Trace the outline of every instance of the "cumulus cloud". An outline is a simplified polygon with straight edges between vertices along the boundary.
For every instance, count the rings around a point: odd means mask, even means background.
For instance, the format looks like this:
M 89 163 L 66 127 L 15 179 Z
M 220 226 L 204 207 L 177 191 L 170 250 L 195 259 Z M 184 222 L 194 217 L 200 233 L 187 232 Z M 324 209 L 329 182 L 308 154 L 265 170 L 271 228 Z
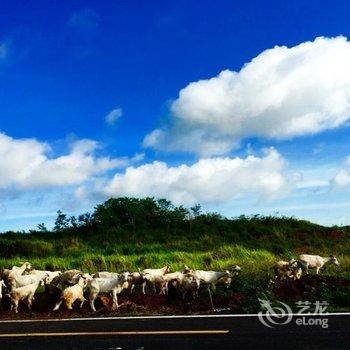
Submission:
M 330 180 L 330 186 L 334 189 L 342 189 L 348 187 L 350 187 L 350 156 L 348 156 L 343 163 L 341 169 L 339 169 L 335 176 Z
M 121 108 L 117 108 L 115 109 L 114 109 L 106 115 L 105 120 L 106 123 L 110 125 L 114 125 L 117 120 L 122 116 L 123 112 Z
M 287 139 L 303 135 L 315 134 L 324 130 L 336 128 L 346 123 L 350 117 L 350 42 L 344 37 L 329 38 L 319 37 L 313 41 L 305 42 L 294 47 L 278 46 L 263 52 L 248 63 L 239 71 L 224 70 L 215 77 L 190 83 L 180 91 L 179 96 L 170 106 L 170 124 L 155 130 L 145 137 L 143 146 L 165 151 L 177 150 L 195 152 L 202 155 L 224 154 L 239 145 L 242 139 L 250 137 L 259 137 L 269 139 Z
M 40 142 L 35 139 L 15 139 L 10 137 L 3 133 L 0 133 L 0 189 L 14 188 L 19 190 L 24 189 L 31 189 L 49 187 L 75 185 L 83 183 L 93 177 L 104 173 L 121 165 L 121 159 L 113 159 L 106 157 L 98 157 L 94 155 L 99 146 L 96 141 L 85 139 L 79 140 L 72 143 L 68 154 L 51 158 L 49 156 L 51 149 L 47 143 Z
M 335 188 L 341 188 L 348 187 L 350 184 L 350 173 L 349 171 L 345 169 L 341 169 L 334 177 L 331 181 L 331 185 Z
M 116 196 L 134 196 L 138 197 L 151 196 L 168 198 L 177 204 L 190 204 L 198 202 L 205 203 L 224 203 L 251 193 L 258 194 L 263 200 L 269 200 L 286 193 L 288 189 L 288 179 L 284 173 L 285 161 L 275 149 L 267 149 L 262 157 L 258 157 L 251 155 L 246 158 L 237 158 L 222 157 L 202 159 L 191 165 L 181 165 L 172 167 L 163 162 L 157 161 L 136 167 L 132 166 L 127 168 L 124 173 L 118 173 L 109 181 L 97 184 L 93 192 L 105 197 Z M 81 197 L 87 194 L 83 188 L 79 188 L 75 194 Z

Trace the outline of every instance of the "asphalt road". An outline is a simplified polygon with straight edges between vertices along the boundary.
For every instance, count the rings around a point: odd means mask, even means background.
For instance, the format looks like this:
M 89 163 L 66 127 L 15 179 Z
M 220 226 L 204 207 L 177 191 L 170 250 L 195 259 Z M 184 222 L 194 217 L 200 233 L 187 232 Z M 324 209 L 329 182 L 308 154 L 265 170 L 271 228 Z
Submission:
M 273 329 L 262 324 L 256 315 L 218 315 L 196 316 L 170 316 L 99 318 L 32 321 L 0 321 L 0 349 L 97 349 L 121 350 L 128 349 L 140 350 L 155 349 L 169 350 L 178 349 L 212 349 L 294 349 L 350 349 L 350 314 L 330 314 L 325 316 L 295 315 L 288 324 L 280 324 L 284 319 L 278 320 L 279 324 L 275 324 Z M 329 324 L 327 328 L 322 327 L 321 322 Z

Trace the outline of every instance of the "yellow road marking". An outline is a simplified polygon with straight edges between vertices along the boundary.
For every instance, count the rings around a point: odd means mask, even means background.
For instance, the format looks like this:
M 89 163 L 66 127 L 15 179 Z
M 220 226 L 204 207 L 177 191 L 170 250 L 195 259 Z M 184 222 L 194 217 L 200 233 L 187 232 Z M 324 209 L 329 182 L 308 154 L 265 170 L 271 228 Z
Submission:
M 229 330 L 176 330 L 174 331 L 170 330 L 168 331 L 122 331 L 100 332 L 56 332 L 34 333 L 8 333 L 0 334 L 0 337 L 4 338 L 9 337 L 46 337 L 69 336 L 113 336 L 138 335 L 180 335 L 203 334 L 225 334 L 229 333 Z

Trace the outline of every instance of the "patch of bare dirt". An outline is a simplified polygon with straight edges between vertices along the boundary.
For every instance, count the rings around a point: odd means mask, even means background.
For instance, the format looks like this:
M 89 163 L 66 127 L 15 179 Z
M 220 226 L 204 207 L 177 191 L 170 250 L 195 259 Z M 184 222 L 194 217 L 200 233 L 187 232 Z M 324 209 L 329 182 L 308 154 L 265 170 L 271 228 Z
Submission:
M 149 293 L 145 295 L 139 292 L 130 295 L 126 290 L 118 296 L 119 310 L 112 310 L 112 300 L 110 295 L 101 295 L 95 302 L 96 312 L 91 311 L 89 303 L 85 302 L 82 309 L 79 309 L 79 301 L 75 304 L 73 310 L 67 310 L 63 304 L 57 312 L 52 310 L 61 293 L 51 294 L 43 292 L 36 294 L 31 312 L 28 310 L 25 302 L 20 304 L 18 315 L 10 311 L 10 306 L 9 299 L 4 296 L 2 305 L 3 309 L 0 313 L 0 319 L 4 320 L 9 319 L 42 319 L 117 316 L 158 315 L 203 314 L 213 313 L 207 289 L 203 289 L 200 294 L 198 299 L 187 298 L 183 299 L 175 290 L 170 290 L 168 296 Z M 326 276 L 307 275 L 296 281 L 286 281 L 274 284 L 272 291 L 275 297 L 280 300 L 287 301 L 310 300 L 314 295 L 315 291 L 325 287 L 331 290 L 336 290 L 340 288 L 350 288 L 350 280 Z M 213 296 L 213 301 L 216 309 L 222 312 L 235 313 L 242 313 L 242 305 L 246 303 L 252 296 L 244 293 L 225 290 L 222 294 L 219 290 Z
M 309 275 L 302 276 L 302 278 L 296 281 L 286 280 L 282 282 L 275 283 L 273 290 L 274 294 L 277 299 L 294 301 L 297 300 L 304 300 L 313 296 L 314 292 L 322 288 L 326 288 L 330 290 L 335 290 L 340 287 L 350 287 L 350 280 L 346 279 L 327 276 L 313 275 L 309 274 Z
M 119 310 L 112 310 L 112 299 L 110 295 L 105 295 L 99 296 L 95 302 L 96 312 L 91 311 L 89 303 L 85 302 L 82 309 L 79 309 L 79 302 L 75 303 L 73 310 L 67 310 L 63 304 L 58 311 L 51 311 L 59 298 L 59 294 L 51 294 L 43 292 L 36 294 L 33 303 L 32 310 L 28 310 L 25 302 L 20 302 L 17 315 L 10 310 L 9 298 L 3 297 L 3 309 L 0 313 L 0 319 L 4 320 L 9 319 L 39 319 L 68 318 L 114 316 L 141 315 L 163 315 L 211 313 L 212 311 L 210 300 L 206 290 L 203 290 L 199 298 L 194 300 L 186 297 L 184 301 L 181 296 L 171 293 L 167 296 L 155 294 L 148 294 L 144 295 L 140 293 L 130 294 L 126 292 L 118 296 Z M 232 312 L 239 311 L 242 300 L 244 300 L 244 296 L 239 293 L 233 293 L 229 295 L 214 294 L 213 299 L 216 308 Z

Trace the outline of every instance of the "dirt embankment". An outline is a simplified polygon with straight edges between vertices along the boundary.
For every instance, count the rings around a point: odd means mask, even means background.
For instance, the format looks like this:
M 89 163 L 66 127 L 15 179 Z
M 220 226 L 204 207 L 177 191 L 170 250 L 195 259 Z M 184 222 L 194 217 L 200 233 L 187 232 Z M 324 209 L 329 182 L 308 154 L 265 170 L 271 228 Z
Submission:
M 165 315 L 213 313 L 208 293 L 206 289 L 200 292 L 199 298 L 195 300 L 188 299 L 184 300 L 175 291 L 171 291 L 168 296 L 153 294 L 148 294 L 144 295 L 139 292 L 131 295 L 127 292 L 123 292 L 118 298 L 119 304 L 119 310 L 111 311 L 112 301 L 110 295 L 103 295 L 98 298 L 95 303 L 97 311 L 92 313 L 88 302 L 85 303 L 82 309 L 79 309 L 78 303 L 74 305 L 74 309 L 70 311 L 66 309 L 63 304 L 59 311 L 51 311 L 59 298 L 59 294 L 50 294 L 43 292 L 37 293 L 34 300 L 32 310 L 28 310 L 25 302 L 20 303 L 18 315 L 10 311 L 9 299 L 4 296 L 0 315 L 0 319 L 50 319 L 55 318 L 119 316 L 146 315 Z M 335 292 L 341 288 L 350 291 L 350 280 L 337 278 L 311 275 L 307 275 L 296 281 L 288 281 L 281 283 L 275 283 L 272 289 L 272 296 L 279 300 L 290 302 L 301 300 L 312 300 L 315 296 L 315 292 L 319 292 L 322 288 L 326 288 L 330 293 Z M 222 294 L 216 293 L 212 296 L 216 310 L 215 312 L 238 313 L 242 313 L 246 312 L 243 305 L 256 296 L 234 291 L 226 292 Z
M 146 315 L 172 315 L 177 314 L 208 313 L 212 312 L 211 304 L 208 294 L 203 291 L 197 300 L 187 300 L 183 301 L 180 297 L 167 296 L 155 294 L 138 294 L 130 295 L 125 293 L 118 297 L 119 310 L 111 310 L 112 300 L 109 295 L 103 295 L 97 298 L 95 302 L 96 312 L 91 311 L 89 303 L 85 302 L 82 309 L 79 309 L 79 302 L 75 303 L 73 310 L 67 310 L 63 304 L 57 312 L 52 310 L 59 297 L 58 295 L 48 294 L 44 292 L 37 293 L 33 302 L 32 311 L 27 310 L 26 302 L 20 303 L 18 315 L 10 311 L 10 304 L 7 298 L 3 298 L 3 309 L 0 313 L 0 319 L 43 319 L 60 318 L 83 317 Z M 239 293 L 232 293 L 230 297 L 217 295 L 213 297 L 216 308 L 223 310 L 234 312 L 238 312 L 243 296 Z
M 349 291 L 349 299 L 350 297 L 350 280 L 346 279 L 327 276 L 313 275 L 304 275 L 301 279 L 294 281 L 286 281 L 282 283 L 276 283 L 273 288 L 273 292 L 275 297 L 280 300 L 289 301 L 306 300 L 315 298 L 315 293 L 319 294 L 323 291 L 326 291 L 331 294 L 334 294 L 341 289 Z M 350 298 L 349 300 L 349 307 L 350 305 Z

